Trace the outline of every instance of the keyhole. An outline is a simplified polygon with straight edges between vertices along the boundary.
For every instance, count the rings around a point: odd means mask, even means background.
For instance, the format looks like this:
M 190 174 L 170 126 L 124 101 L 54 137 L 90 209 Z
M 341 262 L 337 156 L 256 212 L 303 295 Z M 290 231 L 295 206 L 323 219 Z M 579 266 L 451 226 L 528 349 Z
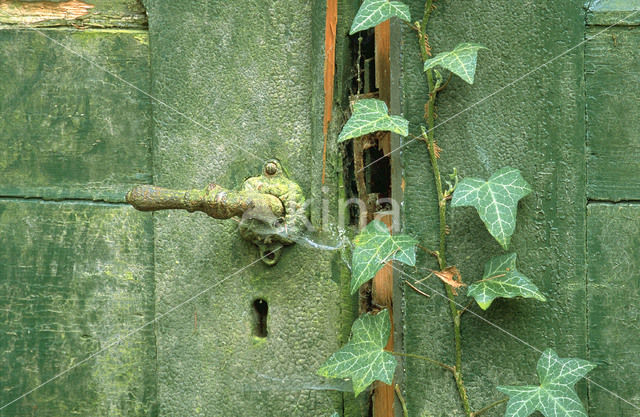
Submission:
M 268 304 L 264 299 L 259 298 L 253 302 L 254 316 L 254 336 L 264 338 L 268 336 L 267 326 Z

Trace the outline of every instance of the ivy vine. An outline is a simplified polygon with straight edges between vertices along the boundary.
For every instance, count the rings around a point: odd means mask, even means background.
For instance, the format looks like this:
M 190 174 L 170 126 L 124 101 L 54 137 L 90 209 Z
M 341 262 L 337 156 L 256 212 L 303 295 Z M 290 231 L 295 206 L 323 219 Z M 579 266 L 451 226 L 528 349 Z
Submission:
M 462 377 L 462 356 L 461 319 L 463 311 L 456 300 L 457 290 L 465 286 L 456 267 L 446 262 L 446 212 L 448 200 L 452 206 L 470 206 L 475 208 L 488 231 L 506 251 L 515 228 L 518 202 L 532 191 L 518 169 L 503 167 L 487 180 L 466 177 L 459 182 L 454 170 L 454 183 L 444 190 L 438 165 L 439 151 L 434 137 L 435 103 L 438 93 L 447 86 L 454 74 L 469 84 L 474 84 L 478 52 L 486 47 L 475 43 L 461 43 L 452 50 L 441 52 L 432 57 L 426 29 L 433 9 L 432 0 L 426 0 L 422 20 L 412 23 L 408 6 L 399 1 L 364 0 L 352 24 L 350 34 L 371 28 L 391 18 L 403 19 L 416 33 L 420 47 L 429 93 L 421 139 L 428 149 L 437 195 L 439 214 L 439 248 L 430 252 L 437 258 L 439 270 L 433 272 L 444 284 L 451 312 L 454 330 L 455 358 L 452 366 L 434 359 L 408 353 L 391 352 L 384 350 L 392 328 L 387 310 L 365 313 L 354 322 L 348 343 L 325 361 L 318 371 L 321 376 L 351 379 L 356 396 L 377 380 L 391 385 L 397 362 L 394 356 L 407 356 L 422 359 L 450 371 L 456 383 L 464 413 L 467 417 L 474 417 L 507 402 L 505 417 L 526 417 L 537 411 L 548 417 L 588 417 L 574 389 L 575 383 L 596 366 L 585 360 L 559 357 L 551 348 L 542 353 L 537 365 L 540 386 L 498 386 L 497 390 L 508 396 L 476 410 L 472 409 Z M 383 223 L 374 219 L 353 241 L 351 292 L 356 292 L 360 286 L 370 280 L 389 261 L 397 261 L 410 266 L 415 265 L 417 240 L 407 235 L 391 235 Z M 482 310 L 488 309 L 496 298 L 532 298 L 542 302 L 547 300 L 533 282 L 516 269 L 517 253 L 495 255 L 486 262 L 483 276 L 467 288 L 466 295 L 473 298 Z M 337 139 L 341 142 L 379 131 L 390 131 L 407 137 L 409 122 L 399 115 L 390 115 L 385 102 L 370 98 L 357 101 L 353 107 L 353 113 Z M 440 71 L 449 72 L 446 81 Z M 405 417 L 408 412 L 402 401 Z

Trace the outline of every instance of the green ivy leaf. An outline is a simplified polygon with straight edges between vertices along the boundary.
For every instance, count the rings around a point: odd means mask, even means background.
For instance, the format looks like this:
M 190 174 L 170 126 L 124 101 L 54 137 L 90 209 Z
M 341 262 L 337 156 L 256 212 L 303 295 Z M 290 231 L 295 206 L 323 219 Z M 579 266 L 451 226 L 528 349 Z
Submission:
M 351 36 L 355 33 L 375 26 L 395 16 L 405 21 L 410 22 L 410 11 L 407 5 L 398 1 L 376 0 L 364 0 L 355 17 L 350 30 Z
M 375 276 L 375 275 L 384 265 L 387 261 L 395 260 L 411 266 L 415 265 L 416 259 L 415 248 L 418 242 L 410 236 L 401 234 L 397 235 L 391 235 L 388 230 L 387 226 L 379 220 L 372 220 L 354 240 L 354 249 L 352 257 L 352 267 L 351 294 L 355 293 L 361 285 Z
M 533 298 L 537 299 L 541 301 L 546 301 L 546 299 L 540 292 L 536 286 L 524 275 L 517 271 L 516 266 L 517 255 L 513 253 L 494 257 L 485 264 L 483 279 L 469 286 L 467 292 L 467 296 L 474 297 L 479 306 L 484 310 L 488 308 L 495 298 L 512 298 L 516 297 Z
M 359 137 L 372 132 L 381 131 L 391 131 L 404 136 L 408 135 L 408 126 L 409 122 L 400 116 L 392 116 L 388 114 L 388 108 L 384 102 L 376 99 L 363 99 L 355 102 L 353 114 L 343 128 L 338 138 L 338 142 L 342 142 L 349 139 Z
M 508 167 L 505 167 L 493 174 L 488 181 L 472 178 L 465 178 L 457 186 L 453 194 L 451 206 L 471 206 L 476 208 L 481 219 L 489 231 L 505 250 L 508 248 L 516 223 L 516 214 L 518 201 L 530 193 L 531 188 L 521 175 L 519 170 Z
M 504 417 L 527 417 L 537 410 L 547 417 L 587 417 L 585 410 L 574 389 L 574 384 L 596 366 L 586 360 L 570 358 L 558 358 L 557 354 L 551 349 L 547 349 L 540 358 L 537 365 L 537 371 L 541 384 L 540 386 L 498 386 L 497 389 L 510 397 Z
M 473 85 L 477 61 L 477 54 L 479 49 L 488 49 L 480 44 L 470 43 L 461 43 L 454 48 L 454 50 L 437 54 L 435 57 L 426 60 L 424 64 L 424 72 L 436 66 L 442 67 L 452 72 L 457 75 L 469 84 Z
M 383 310 L 375 315 L 370 313 L 361 315 L 353 324 L 351 337 L 348 343 L 341 349 L 330 357 L 318 370 L 318 375 L 335 378 L 351 378 L 355 395 L 359 394 L 373 382 L 379 380 L 387 384 L 391 384 L 397 363 L 392 354 L 384 350 L 389 338 L 391 328 L 388 310 Z

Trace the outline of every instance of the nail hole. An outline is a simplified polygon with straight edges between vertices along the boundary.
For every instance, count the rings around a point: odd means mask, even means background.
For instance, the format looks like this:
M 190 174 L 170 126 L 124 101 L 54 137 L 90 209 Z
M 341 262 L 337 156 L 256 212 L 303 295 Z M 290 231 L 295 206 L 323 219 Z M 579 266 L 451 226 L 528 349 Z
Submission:
M 267 328 L 267 324 L 268 306 L 267 302 L 263 299 L 259 298 L 253 302 L 254 316 L 254 336 L 260 337 L 262 338 L 267 337 L 268 333 Z

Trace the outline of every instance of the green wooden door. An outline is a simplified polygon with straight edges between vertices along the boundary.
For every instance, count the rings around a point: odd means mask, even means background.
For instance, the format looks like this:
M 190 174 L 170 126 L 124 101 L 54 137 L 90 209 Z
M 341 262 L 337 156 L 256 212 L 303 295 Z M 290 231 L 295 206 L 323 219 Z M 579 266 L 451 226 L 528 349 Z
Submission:
M 589 383 L 589 410 L 591 416 L 635 416 L 640 414 L 640 392 L 632 381 L 640 380 L 640 317 L 638 307 L 640 295 L 640 167 L 640 14 L 640 1 L 608 1 L 595 3 L 587 16 L 587 36 L 595 38 L 585 46 L 585 62 L 587 173 L 587 280 L 586 285 L 588 346 L 590 358 L 600 365 L 593 372 L 593 383 Z
M 322 78 L 324 2 L 290 1 L 179 2 L 123 0 L 119 2 L 0 3 L 0 235 L 0 416 L 186 416 L 328 416 L 344 408 L 341 391 L 349 385 L 319 379 L 314 370 L 339 346 L 351 315 L 350 298 L 340 280 L 344 273 L 336 253 L 298 244 L 285 249 L 276 267 L 260 263 L 257 248 L 239 237 L 236 221 L 214 221 L 203 214 L 182 212 L 140 213 L 124 203 L 125 192 L 136 184 L 151 183 L 172 188 L 201 188 L 212 182 L 237 189 L 245 178 L 260 174 L 265 160 L 277 157 L 311 202 L 310 217 L 317 226 L 324 208 L 334 218 L 341 169 L 334 145 L 329 148 L 327 181 L 321 190 L 322 142 Z M 256 312 L 257 299 L 269 307 Z M 266 336 L 255 329 L 260 324 L 266 327 Z
M 640 257 L 639 154 L 640 109 L 639 105 L 640 39 L 638 13 L 621 22 L 640 6 L 637 1 L 600 1 L 585 6 L 581 1 L 528 2 L 440 2 L 430 21 L 431 44 L 435 52 L 452 49 L 459 42 L 473 40 L 490 48 L 480 56 L 475 85 L 453 84 L 438 96 L 440 120 L 456 117 L 437 129 L 445 173 L 455 167 L 464 176 L 484 177 L 507 165 L 520 168 L 535 191 L 520 203 L 517 228 L 510 249 L 518 253 L 519 268 L 547 294 L 548 302 L 501 300 L 486 312 L 463 316 L 463 358 L 465 380 L 474 410 L 503 397 L 496 385 L 538 384 L 535 367 L 540 351 L 552 346 L 563 357 L 584 357 L 599 364 L 588 376 L 591 381 L 578 383 L 578 391 L 591 416 L 637 416 L 640 412 L 640 393 L 635 385 L 639 378 L 640 336 L 638 309 Z M 440 358 L 453 357 L 448 306 L 434 295 L 429 301 L 411 291 L 405 292 L 404 351 Z M 405 222 L 408 233 L 423 237 L 424 247 L 437 247 L 437 210 L 426 200 L 433 192 L 432 177 L 426 166 L 429 157 L 422 142 L 408 144 L 403 153 L 405 169 Z M 454 382 L 447 372 L 410 358 L 405 361 L 405 378 L 410 416 L 462 416 Z M 472 209 L 450 209 L 450 262 L 459 267 L 467 283 L 480 279 L 484 262 L 502 249 L 489 236 Z M 417 127 L 423 117 L 424 81 L 412 33 L 404 32 L 403 71 L 404 112 Z M 483 415 L 504 416 L 503 405 Z M 412 11 L 417 14 L 425 2 L 414 1 Z M 420 266 L 434 267 L 426 255 Z M 442 289 L 432 281 L 430 294 Z
M 147 183 L 176 188 L 201 188 L 212 181 L 232 189 L 259 172 L 265 159 L 279 158 L 310 201 L 312 223 L 335 222 L 342 181 L 342 163 L 336 146 L 329 142 L 326 184 L 322 188 L 322 74 L 325 1 L 117 1 L 0 2 L 0 388 L 0 416 L 135 415 L 310 416 L 357 415 L 346 384 L 317 379 L 314 369 L 345 340 L 353 312 L 344 265 L 337 254 L 300 244 L 287 248 L 275 268 L 258 263 L 257 249 L 239 237 L 234 223 L 182 212 L 139 213 L 124 203 L 124 195 L 133 185 Z M 462 175 L 483 177 L 506 165 L 519 167 L 536 192 L 523 200 L 512 246 L 519 254 L 519 266 L 549 297 L 548 303 L 496 301 L 484 317 L 505 331 L 467 315 L 463 324 L 465 376 L 474 409 L 500 397 L 495 385 L 535 383 L 536 350 L 554 346 L 560 355 L 588 358 L 600 365 L 578 389 L 592 416 L 637 416 L 640 339 L 638 313 L 640 251 L 638 83 L 640 35 L 637 16 L 622 26 L 606 29 L 639 5 L 631 1 L 595 1 L 586 9 L 579 0 L 527 3 L 498 0 L 489 3 L 440 1 L 432 19 L 432 47 L 445 50 L 462 41 L 475 40 L 491 48 L 481 58 L 474 87 L 453 82 L 441 96 L 438 115 L 456 118 L 438 128 L 444 169 L 458 168 Z M 394 166 L 392 184 L 404 184 L 404 228 L 428 247 L 435 247 L 437 212 L 429 202 L 433 187 L 423 143 L 410 143 L 402 153 L 403 171 Z M 405 351 L 445 358 L 452 356 L 450 314 L 445 304 L 407 292 L 401 309 L 404 325 L 398 327 Z M 410 358 L 402 365 L 410 416 L 459 416 L 454 383 L 446 373 Z M 461 256 L 469 252 L 482 261 L 500 250 L 470 209 L 450 211 L 452 258 L 468 282 L 481 275 L 482 263 Z M 400 111 L 418 127 L 426 98 L 413 34 L 395 27 L 401 61 L 390 65 L 402 93 Z M 256 300 L 267 302 L 266 337 L 256 331 Z M 343 98 L 351 73 L 338 63 L 336 98 Z M 338 53 L 345 51 L 348 17 L 339 21 Z M 340 1 L 340 16 L 353 15 L 353 6 Z M 417 16 L 424 2 L 411 0 L 412 13 Z M 511 85 L 513 80 L 544 63 L 548 64 Z M 432 267 L 426 255 L 419 265 Z M 460 112 L 482 100 L 472 111 Z M 485 415 L 502 415 L 499 408 Z
M 156 394 L 154 327 L 142 327 L 154 317 L 153 219 L 124 205 L 123 193 L 134 184 L 152 182 L 151 106 L 147 96 L 116 79 L 127 79 L 143 91 L 150 88 L 148 34 L 139 18 L 145 11 L 133 1 L 121 1 L 84 15 L 87 28 L 103 24 L 105 16 L 120 16 L 118 21 L 127 22 L 128 28 L 78 30 L 68 26 L 69 22 L 46 20 L 42 13 L 58 16 L 54 4 L 31 15 L 34 27 L 52 25 L 56 28 L 31 30 L 9 21 L 16 9 L 7 10 L 7 2 L 0 2 L 0 130 L 0 416 L 143 415 L 154 414 Z
M 156 312 L 163 315 L 188 298 L 206 289 L 194 302 L 172 312 L 157 325 L 158 366 L 158 398 L 161 416 L 203 415 L 248 416 L 316 415 L 325 417 L 342 408 L 341 395 L 315 375 L 315 370 L 339 344 L 341 301 L 339 286 L 332 278 L 336 252 L 322 252 L 300 243 L 285 249 L 277 265 L 271 268 L 259 262 L 256 248 L 239 238 L 235 221 L 221 222 L 185 213 L 166 212 L 155 215 L 155 247 Z M 322 64 L 323 2 L 294 1 L 172 2 L 149 0 L 148 6 L 154 102 L 154 183 L 176 188 L 190 184 L 201 188 L 211 181 L 231 187 L 260 172 L 265 159 L 278 158 L 311 201 L 311 216 L 319 220 L 320 172 L 322 153 L 321 112 Z M 267 338 L 254 335 L 254 301 L 260 299 L 268 303 Z M 335 175 L 331 175 L 326 194 L 335 193 Z M 180 110 L 181 114 L 169 110 L 168 105 Z

